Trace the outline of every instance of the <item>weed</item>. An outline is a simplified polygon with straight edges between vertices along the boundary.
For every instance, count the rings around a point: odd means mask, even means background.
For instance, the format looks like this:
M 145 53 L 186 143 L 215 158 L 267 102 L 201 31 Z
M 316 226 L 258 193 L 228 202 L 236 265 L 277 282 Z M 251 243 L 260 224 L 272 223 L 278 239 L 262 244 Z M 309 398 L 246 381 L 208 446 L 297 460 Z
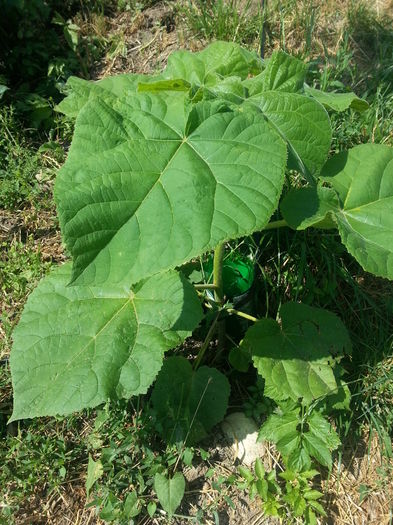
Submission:
M 35 245 L 33 238 L 29 236 L 24 243 L 14 238 L 10 243 L 0 242 L 0 294 L 1 298 L 0 305 L 0 336 L 0 356 L 2 357 L 9 352 L 10 341 L 12 328 L 17 320 L 22 306 L 26 296 L 36 285 L 39 280 L 49 269 L 51 264 L 42 262 L 39 250 Z
M 216 39 L 236 42 L 250 45 L 255 44 L 258 40 L 262 22 L 262 17 L 259 8 L 250 0 L 243 2 L 236 0 L 232 0 L 228 2 L 221 0 L 216 1 L 206 0 L 191 0 L 180 10 L 186 22 L 190 29 L 203 39 L 212 40 Z
M 24 207 L 30 204 L 42 205 L 51 196 L 51 184 L 55 174 L 55 170 L 59 167 L 64 155 L 62 148 L 54 143 L 43 145 L 39 151 L 28 138 L 26 132 L 18 120 L 12 107 L 2 107 L 0 111 L 0 207 L 6 209 L 14 209 Z

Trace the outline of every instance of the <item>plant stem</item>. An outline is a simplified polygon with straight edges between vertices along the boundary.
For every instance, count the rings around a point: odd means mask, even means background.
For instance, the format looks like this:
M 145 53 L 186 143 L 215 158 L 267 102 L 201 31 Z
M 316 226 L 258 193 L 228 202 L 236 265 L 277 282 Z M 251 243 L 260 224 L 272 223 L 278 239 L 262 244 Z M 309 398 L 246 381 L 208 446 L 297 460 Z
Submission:
M 226 310 L 229 313 L 234 314 L 240 317 L 244 318 L 253 322 L 257 322 L 258 320 L 257 318 L 241 311 L 231 308 L 230 308 Z
M 265 51 L 266 35 L 266 18 L 267 0 L 261 0 L 261 8 L 262 20 L 261 27 L 260 48 L 260 55 L 263 60 L 264 58 Z
M 262 231 L 279 228 L 288 226 L 288 225 L 285 220 L 276 220 L 278 221 L 273 221 L 269 223 L 264 227 Z
M 223 264 L 225 252 L 225 247 L 224 243 L 220 243 L 216 248 L 214 252 L 213 271 L 213 285 L 215 288 L 215 300 L 218 305 L 222 306 L 224 303 L 223 280 Z
M 202 345 L 199 351 L 196 359 L 192 368 L 196 371 L 199 366 L 209 345 L 209 344 L 213 337 L 216 329 L 217 322 L 219 318 L 220 314 L 220 312 L 218 312 L 210 327 L 208 332 Z
M 216 287 L 214 294 L 216 304 L 221 308 L 222 308 L 225 302 L 224 296 L 223 279 L 223 265 L 225 253 L 225 243 L 220 243 L 216 248 L 214 252 L 213 269 L 213 283 Z M 225 339 L 226 329 L 226 323 L 224 318 L 217 323 L 217 346 L 218 354 L 224 350 L 226 338 Z
M 216 285 L 212 284 L 195 284 L 194 286 L 196 290 L 200 290 L 209 289 L 216 290 Z

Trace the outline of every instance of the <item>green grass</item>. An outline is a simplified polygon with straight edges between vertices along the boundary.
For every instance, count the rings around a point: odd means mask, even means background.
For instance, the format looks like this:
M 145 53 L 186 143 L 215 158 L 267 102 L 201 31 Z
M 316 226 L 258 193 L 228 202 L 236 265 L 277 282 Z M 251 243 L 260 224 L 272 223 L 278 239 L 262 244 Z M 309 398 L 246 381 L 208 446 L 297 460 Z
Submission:
M 241 2 L 237 0 L 226 1 L 222 0 L 215 1 L 211 0 L 190 0 L 181 8 L 180 12 L 184 18 L 187 26 L 199 37 L 204 40 L 224 40 L 237 42 L 241 44 L 251 45 L 258 41 L 262 22 L 262 17 L 259 6 L 255 7 L 255 2 L 248 0 Z
M 13 109 L 4 107 L 0 113 L 0 207 L 13 209 L 25 204 L 38 196 L 41 191 L 40 183 L 37 177 L 41 168 L 40 157 L 23 135 L 23 132 L 15 119 Z
M 10 349 L 12 329 L 19 317 L 20 312 L 28 294 L 33 290 L 40 279 L 50 269 L 51 263 L 42 261 L 39 249 L 35 244 L 32 235 L 22 242 L 14 238 L 9 242 L 0 242 L 0 344 L 0 357 L 8 353 Z
M 182 451 L 165 447 L 155 436 L 155 415 L 143 406 L 147 398 L 118 402 L 101 409 L 63 418 L 42 418 L 26 422 L 7 430 L 6 421 L 11 411 L 12 396 L 8 363 L 3 361 L 0 367 L 0 501 L 0 523 L 16 524 L 22 515 L 35 511 L 45 520 L 46 505 L 51 496 L 60 498 L 73 483 L 83 490 L 89 455 L 102 465 L 102 475 L 91 488 L 90 502 L 103 520 L 127 520 L 127 494 L 135 493 L 141 510 L 139 517 L 147 520 L 148 504 L 151 511 L 158 503 L 151 488 L 154 472 L 173 469 L 179 459 L 179 470 L 187 462 Z M 365 426 L 378 433 L 384 460 L 381 464 L 381 483 L 391 476 L 393 408 L 392 322 L 393 316 L 393 284 L 366 274 L 344 249 L 336 233 L 315 231 L 297 232 L 281 229 L 243 242 L 242 251 L 256 255 L 260 274 L 257 300 L 260 315 L 274 316 L 282 303 L 293 300 L 330 309 L 340 316 L 350 331 L 354 347 L 352 356 L 344 362 L 353 397 L 352 412 L 336 420 L 342 434 L 358 438 Z M 334 54 L 321 44 L 323 16 L 307 1 L 282 3 L 271 0 L 266 14 L 267 56 L 273 47 L 282 47 L 310 60 L 310 82 L 326 90 L 343 90 L 347 86 L 368 100 L 371 108 L 362 114 L 349 111 L 332 116 L 334 135 L 333 151 L 370 141 L 393 144 L 393 39 L 390 21 L 379 17 L 364 4 L 353 3 L 340 35 L 340 43 Z M 0 208 L 15 210 L 31 206 L 51 206 L 51 187 L 56 168 L 63 161 L 63 150 L 57 138 L 70 136 L 69 123 L 62 122 L 50 137 L 31 136 L 18 121 L 13 110 L 4 106 L 0 109 Z M 9 237 L 0 243 L 0 257 L 0 355 L 3 359 L 9 353 L 12 331 L 27 296 L 52 263 L 43 263 L 33 237 L 25 239 Z M 185 4 L 180 12 L 190 29 L 203 40 L 221 39 L 237 41 L 257 50 L 259 44 L 261 21 L 260 13 L 252 14 L 250 5 L 240 10 L 238 2 L 204 2 L 196 0 Z M 258 419 L 271 409 L 257 390 L 247 397 L 246 386 L 241 385 L 248 412 Z M 121 8 L 134 7 L 134 2 L 118 2 Z M 102 10 L 117 3 L 102 1 Z M 49 139 L 39 152 L 38 141 Z
M 5 427 L 7 406 L 6 401 L 2 400 L 1 405 L 0 421 L 1 427 L 0 455 L 2 466 L 0 473 L 0 499 L 3 503 L 0 507 L 0 522 L 9 525 L 20 523 L 19 518 L 24 515 L 31 519 L 33 514 L 39 514 L 43 520 L 46 512 L 45 503 L 51 495 L 60 494 L 65 483 L 80 476 L 85 467 L 87 455 L 87 447 L 83 433 L 85 422 L 83 417 L 79 416 L 57 419 L 38 419 L 16 425 L 11 428 L 8 435 Z M 0 369 L 0 381 L 4 384 L 9 382 L 9 371 L 3 365 Z

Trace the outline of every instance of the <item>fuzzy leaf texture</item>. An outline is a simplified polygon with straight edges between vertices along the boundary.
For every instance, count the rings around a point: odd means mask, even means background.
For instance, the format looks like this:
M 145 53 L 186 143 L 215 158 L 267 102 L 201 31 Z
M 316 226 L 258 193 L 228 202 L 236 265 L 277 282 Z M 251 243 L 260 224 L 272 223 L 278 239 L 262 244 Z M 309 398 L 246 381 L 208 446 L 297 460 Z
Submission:
M 128 397 L 146 392 L 161 368 L 164 352 L 182 342 L 198 324 L 202 315 L 200 304 L 193 288 L 175 271 L 157 275 L 133 287 L 124 284 L 96 287 L 68 286 L 71 268 L 69 263 L 51 272 L 29 297 L 20 321 L 13 335 L 14 341 L 10 362 L 14 392 L 14 408 L 12 420 L 45 415 L 67 414 L 88 407 L 93 407 L 114 397 Z
M 351 349 L 351 344 L 346 328 L 338 317 L 332 313 L 325 310 L 297 303 L 287 303 L 282 306 L 280 313 L 281 324 L 272 319 L 261 319 L 249 328 L 241 344 L 245 351 L 249 352 L 258 371 L 265 379 L 265 394 L 277 401 L 291 399 L 295 401 L 302 397 L 307 402 L 337 392 L 339 385 L 336 379 L 333 369 L 344 353 L 349 353 Z
M 348 151 L 340 153 L 328 160 L 321 173 L 322 181 L 331 187 L 307 188 L 292 191 L 282 200 L 281 211 L 285 219 L 292 228 L 301 229 L 316 225 L 326 218 L 333 218 L 337 226 L 342 242 L 364 269 L 378 276 L 393 279 L 393 148 L 384 145 L 367 144 L 357 146 Z
M 243 113 L 231 111 L 221 102 L 202 102 L 192 106 L 183 93 L 129 94 L 113 108 L 98 98 L 88 102 L 78 115 L 74 137 L 67 161 L 56 179 L 55 194 L 63 237 L 73 257 L 72 281 L 77 284 L 102 284 L 127 280 L 132 283 L 163 270 L 172 268 L 214 248 L 219 242 L 247 235 L 264 227 L 277 206 L 282 189 L 286 159 L 285 143 L 262 116 L 256 113 Z

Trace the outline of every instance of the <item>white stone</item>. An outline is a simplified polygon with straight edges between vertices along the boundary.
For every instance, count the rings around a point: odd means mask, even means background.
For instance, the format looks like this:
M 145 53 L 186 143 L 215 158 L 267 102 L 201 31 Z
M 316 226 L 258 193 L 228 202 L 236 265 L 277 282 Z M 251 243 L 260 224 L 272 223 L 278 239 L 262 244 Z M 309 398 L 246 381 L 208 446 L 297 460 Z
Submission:
M 265 448 L 263 443 L 257 443 L 258 432 L 258 428 L 254 420 L 248 417 L 243 412 L 235 412 L 226 417 L 221 426 L 224 434 L 232 444 L 232 448 L 234 452 L 234 459 L 238 458 L 243 463 L 248 466 L 251 466 L 259 456 L 262 460 L 265 453 Z

